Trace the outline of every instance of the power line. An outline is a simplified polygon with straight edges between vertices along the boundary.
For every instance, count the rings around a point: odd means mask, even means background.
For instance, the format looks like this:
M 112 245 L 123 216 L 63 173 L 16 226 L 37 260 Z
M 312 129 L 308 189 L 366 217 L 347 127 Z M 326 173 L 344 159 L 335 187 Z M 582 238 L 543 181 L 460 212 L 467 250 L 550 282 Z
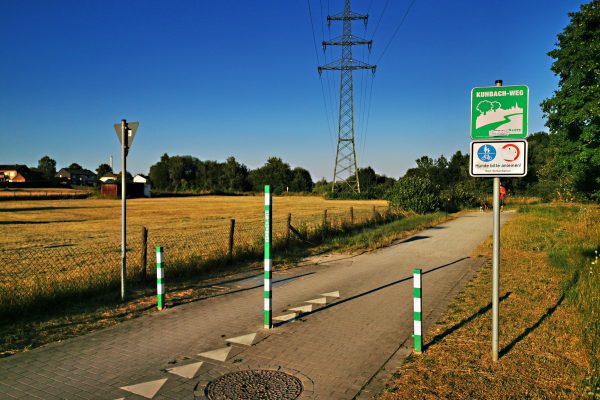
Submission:
M 363 157 L 365 153 L 366 155 L 366 133 L 368 130 L 372 100 L 372 96 L 374 83 L 375 81 L 373 76 L 371 80 L 371 85 L 368 103 L 367 108 L 367 112 L 366 123 L 365 134 L 363 137 Z
M 389 0 L 387 0 L 385 4 L 382 12 L 379 19 L 377 24 L 372 35 L 371 34 L 371 39 L 373 39 L 379 27 L 384 15 L 387 8 L 389 4 Z
M 380 61 L 394 39 L 398 32 L 400 28 L 403 24 L 410 11 L 416 0 L 412 0 L 404 15 L 400 21 L 392 36 L 390 40 L 386 45 L 381 55 L 375 64 L 379 64 Z
M 320 64 L 317 47 L 316 40 L 315 32 L 312 14 L 310 4 L 310 0 L 307 0 L 308 9 L 309 13 L 309 16 L 311 24 L 313 40 L 314 47 L 315 53 L 317 59 L 317 63 Z
M 370 10 L 373 3 L 373 0 L 371 0 L 369 6 L 367 10 L 367 13 L 365 14 L 369 15 Z
M 323 7 L 322 0 L 318 0 L 320 1 L 320 14 L 321 20 L 320 18 L 321 23 L 320 23 L 322 34 L 322 40 L 325 40 L 324 30 L 323 26 L 323 22 L 322 21 L 324 20 L 323 15 Z
M 316 42 L 316 38 L 313 20 L 312 13 L 310 5 L 310 0 L 307 0 L 309 15 L 310 20 L 314 46 L 315 54 L 317 60 L 317 64 L 320 64 Z M 333 131 L 329 121 L 329 115 L 326 98 L 325 93 L 323 86 L 322 80 L 320 79 L 321 88 L 325 109 L 326 118 L 328 127 L 329 135 L 330 140 L 332 140 Z

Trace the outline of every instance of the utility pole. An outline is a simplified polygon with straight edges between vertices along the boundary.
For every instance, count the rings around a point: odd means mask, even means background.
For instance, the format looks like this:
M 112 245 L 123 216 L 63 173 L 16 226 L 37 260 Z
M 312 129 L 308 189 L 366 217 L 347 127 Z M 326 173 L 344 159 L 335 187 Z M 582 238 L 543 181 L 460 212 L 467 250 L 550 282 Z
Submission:
M 362 20 L 366 26 L 369 16 L 353 13 L 351 9 L 351 0 L 345 0 L 344 11 L 342 13 L 327 17 L 328 26 L 333 21 L 343 21 L 343 28 L 342 35 L 331 40 L 322 42 L 323 47 L 335 45 L 342 47 L 341 59 L 332 62 L 317 68 L 320 75 L 324 70 L 340 70 L 340 94 L 338 124 L 338 138 L 333 178 L 332 191 L 335 191 L 337 181 L 344 182 L 349 186 L 352 191 L 360 193 L 360 187 L 354 137 L 354 113 L 353 90 L 353 78 L 352 71 L 369 69 L 375 74 L 376 65 L 371 65 L 353 58 L 352 46 L 359 45 L 368 45 L 370 51 L 372 44 L 372 40 L 362 39 L 352 34 L 352 21 Z

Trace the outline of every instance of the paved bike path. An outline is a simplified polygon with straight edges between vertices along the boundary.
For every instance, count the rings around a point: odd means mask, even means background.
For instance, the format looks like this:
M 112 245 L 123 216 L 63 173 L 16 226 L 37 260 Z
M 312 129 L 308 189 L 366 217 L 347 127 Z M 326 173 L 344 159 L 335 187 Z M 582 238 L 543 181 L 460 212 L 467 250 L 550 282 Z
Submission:
M 166 399 L 203 398 L 206 384 L 230 372 L 259 369 L 280 370 L 296 377 L 302 384 L 301 398 L 328 399 L 368 398 L 379 389 L 374 379 L 389 359 L 412 345 L 412 268 L 423 268 L 423 319 L 425 342 L 428 329 L 453 297 L 470 278 L 481 262 L 468 257 L 471 251 L 492 233 L 491 213 L 471 213 L 418 234 L 385 249 L 320 265 L 303 267 L 275 275 L 273 306 L 275 316 L 289 315 L 289 308 L 312 306 L 312 310 L 269 331 L 262 329 L 262 286 L 252 279 L 242 283 L 236 292 L 165 310 L 80 337 L 49 345 L 0 360 L 0 398 L 55 399 Z M 504 212 L 503 220 L 511 215 Z

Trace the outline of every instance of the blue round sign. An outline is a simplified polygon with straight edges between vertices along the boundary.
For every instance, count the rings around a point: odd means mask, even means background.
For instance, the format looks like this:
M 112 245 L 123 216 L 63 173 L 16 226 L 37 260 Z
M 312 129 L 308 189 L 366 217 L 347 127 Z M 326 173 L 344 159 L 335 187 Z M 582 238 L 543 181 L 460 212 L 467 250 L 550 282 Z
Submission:
M 488 144 L 485 144 L 479 148 L 477 152 L 478 157 L 481 161 L 486 162 L 491 162 L 496 156 L 496 149 L 492 146 Z

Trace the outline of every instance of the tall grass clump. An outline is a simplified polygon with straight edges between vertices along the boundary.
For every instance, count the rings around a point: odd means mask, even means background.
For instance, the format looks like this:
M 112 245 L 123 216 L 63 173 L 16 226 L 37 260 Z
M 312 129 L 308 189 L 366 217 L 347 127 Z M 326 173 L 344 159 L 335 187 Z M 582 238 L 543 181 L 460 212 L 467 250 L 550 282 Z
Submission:
M 546 229 L 547 233 L 544 245 L 546 249 L 549 260 L 553 266 L 568 273 L 568 279 L 563 284 L 566 298 L 571 301 L 579 312 L 581 323 L 580 335 L 587 354 L 590 368 L 589 373 L 584 382 L 584 394 L 592 398 L 600 398 L 600 262 L 598 254 L 600 250 L 600 207 L 592 205 L 560 205 L 554 206 L 521 207 L 520 212 L 531 213 L 540 217 L 541 225 L 538 229 Z

